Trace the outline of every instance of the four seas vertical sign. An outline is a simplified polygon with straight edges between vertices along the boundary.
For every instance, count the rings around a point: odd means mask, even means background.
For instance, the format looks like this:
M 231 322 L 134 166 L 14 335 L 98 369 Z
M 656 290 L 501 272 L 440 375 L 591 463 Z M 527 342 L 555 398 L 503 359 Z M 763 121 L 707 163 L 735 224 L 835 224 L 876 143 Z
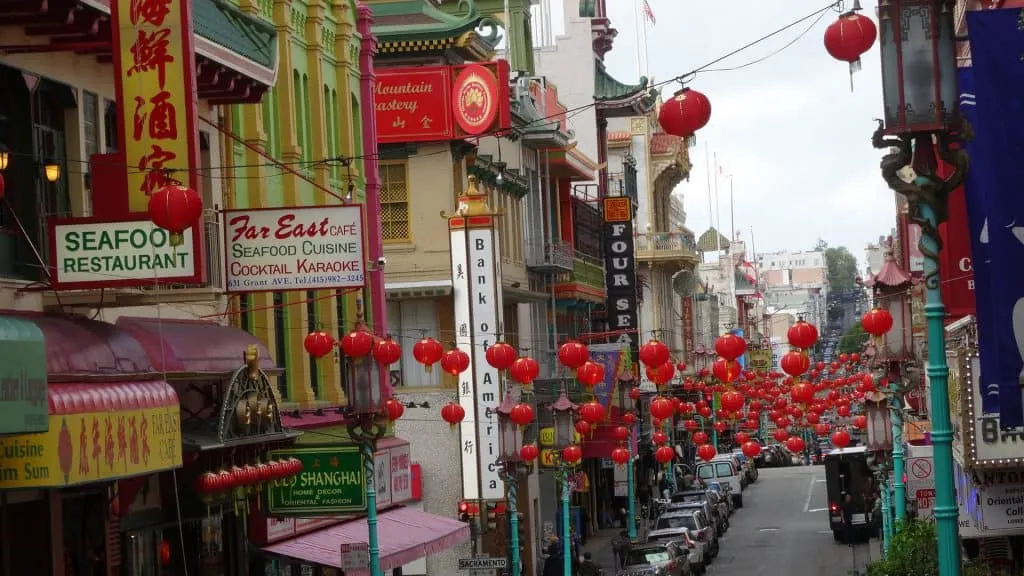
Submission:
M 603 200 L 604 223 L 604 242 L 607 298 L 606 305 L 609 330 L 623 333 L 617 340 L 621 342 L 628 342 L 631 350 L 631 356 L 635 362 L 638 357 L 639 340 L 637 310 L 637 278 L 635 268 L 635 248 L 632 219 L 633 215 L 631 198 L 625 197 L 610 197 Z

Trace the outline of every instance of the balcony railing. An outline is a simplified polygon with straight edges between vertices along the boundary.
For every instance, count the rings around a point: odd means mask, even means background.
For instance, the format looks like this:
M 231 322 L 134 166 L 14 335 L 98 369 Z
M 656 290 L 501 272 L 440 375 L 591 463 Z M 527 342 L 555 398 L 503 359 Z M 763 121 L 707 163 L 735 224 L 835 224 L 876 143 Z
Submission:
M 678 232 L 654 232 L 643 234 L 635 234 L 634 238 L 637 260 L 644 262 L 664 262 L 681 261 L 692 264 L 698 262 L 695 241 L 690 234 Z
M 605 289 L 605 270 L 603 265 L 598 261 L 583 255 L 578 255 L 574 259 L 572 268 L 571 281 L 576 283 L 603 290 Z
M 527 245 L 526 267 L 538 272 L 567 272 L 573 270 L 573 249 L 570 243 L 562 241 L 555 242 L 532 242 Z

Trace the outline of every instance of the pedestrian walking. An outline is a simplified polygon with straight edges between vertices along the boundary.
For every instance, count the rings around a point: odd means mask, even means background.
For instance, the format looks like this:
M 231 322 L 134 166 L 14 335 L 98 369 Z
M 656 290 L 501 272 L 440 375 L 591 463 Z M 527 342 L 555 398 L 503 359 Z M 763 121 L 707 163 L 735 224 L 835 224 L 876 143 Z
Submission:
M 583 559 L 580 564 L 578 572 L 579 576 L 599 576 L 600 570 L 593 561 L 591 552 L 587 552 L 583 554 Z
M 632 546 L 629 536 L 627 531 L 623 530 L 618 534 L 620 535 L 612 540 L 613 554 L 615 560 L 615 564 L 618 569 L 624 569 L 625 567 L 627 558 Z

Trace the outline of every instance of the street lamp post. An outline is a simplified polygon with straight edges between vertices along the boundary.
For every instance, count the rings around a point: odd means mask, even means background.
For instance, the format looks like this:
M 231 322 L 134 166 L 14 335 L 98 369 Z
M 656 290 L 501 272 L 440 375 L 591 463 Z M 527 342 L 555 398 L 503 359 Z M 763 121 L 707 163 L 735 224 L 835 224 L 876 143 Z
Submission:
M 375 481 L 375 457 L 377 442 L 386 434 L 386 425 L 378 419 L 378 411 L 381 404 L 381 395 L 380 380 L 377 374 L 377 363 L 371 359 L 347 360 L 348 380 L 347 393 L 349 401 L 348 412 L 346 420 L 349 437 L 359 445 L 363 463 L 366 487 L 369 571 L 370 576 L 383 576 L 380 559 Z
M 873 146 L 889 151 L 881 161 L 882 176 L 890 188 L 908 200 L 910 218 L 921 227 L 920 249 L 925 258 L 923 265 L 927 295 L 924 309 L 928 327 L 928 370 L 933 426 L 932 435 L 936 491 L 935 515 L 938 535 L 939 576 L 956 576 L 960 574 L 960 545 L 958 531 L 958 511 L 954 486 L 952 443 L 944 326 L 945 309 L 941 297 L 938 260 L 941 247 L 938 226 L 947 216 L 949 194 L 962 184 L 968 168 L 968 156 L 959 144 L 970 137 L 970 128 L 962 122 L 955 108 L 957 101 L 953 0 L 885 0 L 879 5 L 880 34 L 885 118 L 874 133 Z M 916 174 L 910 183 L 901 178 L 899 173 L 910 165 Z M 937 165 L 936 154 L 949 167 L 949 177 L 941 176 Z
M 501 476 L 506 488 L 507 512 L 509 520 L 509 575 L 518 576 L 522 573 L 519 534 L 518 501 L 518 483 L 521 475 L 529 474 L 529 466 L 523 462 L 520 455 L 521 439 L 520 427 L 512 420 L 511 415 L 515 402 L 510 393 L 506 393 L 504 400 L 497 410 L 499 419 L 500 437 L 500 463 Z
M 630 459 L 626 466 L 627 476 L 627 513 L 626 526 L 628 538 L 633 541 L 637 536 L 637 529 L 635 515 L 635 502 L 634 498 L 635 488 L 635 480 L 634 463 L 635 457 L 632 434 L 627 442 L 627 448 L 630 453 Z M 631 363 L 623 368 L 623 376 L 619 380 L 619 400 L 620 414 L 624 415 L 628 412 L 633 412 L 635 401 L 628 395 L 634 381 Z
M 560 450 L 559 469 L 559 474 L 561 482 L 561 511 L 562 521 L 561 532 L 563 563 L 563 575 L 572 575 L 570 528 L 570 520 L 569 516 L 570 506 L 570 466 L 575 463 L 566 461 L 566 453 L 575 446 L 575 433 L 574 420 L 578 407 L 567 398 L 564 387 L 559 397 L 550 407 L 552 411 L 555 436 L 555 446 Z

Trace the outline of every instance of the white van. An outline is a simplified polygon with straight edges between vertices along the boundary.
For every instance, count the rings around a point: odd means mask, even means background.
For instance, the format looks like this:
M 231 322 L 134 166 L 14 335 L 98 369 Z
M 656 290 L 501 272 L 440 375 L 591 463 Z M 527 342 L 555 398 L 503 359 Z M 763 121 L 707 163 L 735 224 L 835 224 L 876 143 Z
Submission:
M 743 502 L 741 478 L 742 472 L 736 465 L 733 458 L 729 457 L 725 458 L 716 458 L 709 462 L 704 462 L 697 465 L 696 470 L 696 474 L 699 479 L 703 481 L 717 481 L 721 483 L 728 483 L 732 489 L 732 496 L 733 502 L 736 508 L 742 508 Z

